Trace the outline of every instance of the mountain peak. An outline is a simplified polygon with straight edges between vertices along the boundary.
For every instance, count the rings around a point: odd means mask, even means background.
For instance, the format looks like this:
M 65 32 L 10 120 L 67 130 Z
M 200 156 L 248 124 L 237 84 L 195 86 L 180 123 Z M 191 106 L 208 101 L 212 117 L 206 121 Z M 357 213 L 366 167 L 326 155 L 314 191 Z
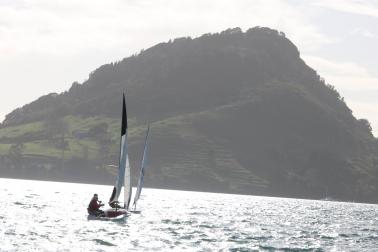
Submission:
M 282 32 L 263 27 L 254 27 L 244 32 L 239 28 L 228 29 L 218 33 L 206 34 L 196 38 L 185 37 L 158 44 L 115 63 L 106 64 L 91 72 L 88 79 L 81 84 L 74 82 L 68 91 L 58 94 L 49 94 L 8 114 L 3 123 L 2 128 L 34 122 L 42 122 L 37 125 L 47 125 L 51 122 L 70 120 L 74 131 L 73 135 L 91 137 L 88 141 L 81 143 L 79 138 L 66 143 L 74 150 L 82 149 L 83 157 L 72 151 L 71 155 L 85 163 L 89 157 L 88 143 L 104 144 L 107 130 L 117 128 L 115 122 L 120 119 L 121 94 L 125 92 L 128 105 L 131 133 L 139 135 L 144 129 L 144 122 L 149 120 L 154 128 L 154 136 L 152 143 L 158 144 L 150 161 L 159 172 L 155 173 L 154 182 L 156 186 L 181 184 L 181 189 L 216 190 L 282 196 L 309 197 L 321 197 L 327 187 L 335 198 L 350 199 L 356 195 L 362 200 L 374 201 L 377 190 L 377 145 L 368 120 L 357 120 L 333 86 L 329 85 L 301 59 L 298 49 Z M 51 142 L 41 138 L 46 134 L 43 130 L 29 133 L 22 136 L 2 138 L 5 142 L 34 141 L 29 147 L 32 154 L 36 146 L 51 146 Z M 131 145 L 142 139 L 131 135 Z M 88 133 L 80 131 L 82 127 L 89 127 Z M 89 122 L 97 120 L 98 124 L 88 126 Z M 61 128 L 68 128 L 63 122 Z M 101 163 L 104 159 L 92 161 Z

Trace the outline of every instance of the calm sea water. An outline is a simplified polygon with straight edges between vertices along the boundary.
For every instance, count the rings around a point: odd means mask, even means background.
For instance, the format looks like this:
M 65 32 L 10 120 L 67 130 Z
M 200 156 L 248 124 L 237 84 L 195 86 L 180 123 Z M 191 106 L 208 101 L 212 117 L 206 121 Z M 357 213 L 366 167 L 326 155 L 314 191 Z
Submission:
M 330 202 L 307 200 L 248 196 L 167 190 L 145 189 L 139 202 L 138 210 L 142 210 L 141 214 L 133 214 L 124 219 L 109 221 L 87 219 L 86 208 L 93 193 L 97 192 L 105 202 L 112 190 L 111 186 L 4 179 L 0 179 L 0 251 L 154 251 L 329 251 L 378 251 L 378 206 L 365 204 Z

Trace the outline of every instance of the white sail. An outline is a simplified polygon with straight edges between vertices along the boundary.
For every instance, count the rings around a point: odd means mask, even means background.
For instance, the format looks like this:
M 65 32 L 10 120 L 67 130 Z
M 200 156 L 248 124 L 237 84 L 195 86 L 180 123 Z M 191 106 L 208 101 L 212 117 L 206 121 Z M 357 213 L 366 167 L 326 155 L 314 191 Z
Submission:
M 127 209 L 129 208 L 132 192 L 131 181 L 131 171 L 129 162 L 129 158 L 127 156 L 126 163 L 126 167 L 124 177 L 124 208 Z
M 127 130 L 127 117 L 126 108 L 125 97 L 123 94 L 122 122 L 121 131 L 120 152 L 119 165 L 118 174 L 113 191 L 109 200 L 109 203 L 111 203 L 118 200 L 122 187 L 124 184 L 124 179 L 126 175 L 125 170 L 128 169 L 129 177 L 130 175 L 130 169 L 128 165 L 128 161 Z
M 150 127 L 148 124 L 144 145 L 144 150 L 141 165 L 138 183 L 137 186 L 137 190 L 134 199 L 133 205 L 136 206 L 136 202 L 137 202 L 140 196 L 143 185 L 144 179 L 144 173 L 147 162 L 148 144 L 148 139 Z

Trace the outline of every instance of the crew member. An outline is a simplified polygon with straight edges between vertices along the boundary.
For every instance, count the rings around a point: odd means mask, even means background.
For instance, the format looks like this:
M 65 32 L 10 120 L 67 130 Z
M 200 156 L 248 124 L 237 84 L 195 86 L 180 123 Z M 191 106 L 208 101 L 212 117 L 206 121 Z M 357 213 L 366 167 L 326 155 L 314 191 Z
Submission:
M 117 208 L 115 209 L 120 208 L 122 207 L 120 206 L 118 201 L 111 201 L 113 202 L 109 202 L 109 206 L 113 208 Z
M 104 216 L 104 211 L 100 210 L 100 207 L 105 205 L 100 201 L 98 199 L 98 195 L 96 194 L 95 193 L 91 200 L 89 204 L 87 209 L 89 214 L 97 216 Z

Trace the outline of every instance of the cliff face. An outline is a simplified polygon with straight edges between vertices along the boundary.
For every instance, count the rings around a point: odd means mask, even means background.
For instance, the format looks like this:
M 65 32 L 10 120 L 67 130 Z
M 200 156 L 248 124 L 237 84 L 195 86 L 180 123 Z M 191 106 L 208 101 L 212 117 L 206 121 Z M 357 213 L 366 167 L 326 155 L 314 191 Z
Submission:
M 74 83 L 68 91 L 61 94 L 49 94 L 7 115 L 0 132 L 8 129 L 47 121 L 51 118 L 104 118 L 105 122 L 112 120 L 119 121 L 121 93 L 126 92 L 131 127 L 131 149 L 135 156 L 141 147 L 144 123 L 148 120 L 152 123 L 150 169 L 147 174 L 147 182 L 150 186 L 284 196 L 321 198 L 326 195 L 345 200 L 375 201 L 378 183 L 378 163 L 376 139 L 372 136 L 369 124 L 366 120 L 357 120 L 334 88 L 323 81 L 300 57 L 299 51 L 282 33 L 266 28 L 257 27 L 244 32 L 237 28 L 214 34 L 206 34 L 198 38 L 181 38 L 154 46 L 136 55 L 115 63 L 104 65 L 92 72 L 85 83 Z M 18 142 L 44 141 L 44 134 L 39 138 L 18 136 Z M 11 137 L 2 137 L 0 143 L 14 143 Z M 113 147 L 109 158 L 115 161 L 117 148 Z M 68 144 L 67 152 L 75 148 L 73 142 Z M 92 141 L 99 140 L 99 135 L 92 135 Z M 137 160 L 131 160 L 137 168 Z

